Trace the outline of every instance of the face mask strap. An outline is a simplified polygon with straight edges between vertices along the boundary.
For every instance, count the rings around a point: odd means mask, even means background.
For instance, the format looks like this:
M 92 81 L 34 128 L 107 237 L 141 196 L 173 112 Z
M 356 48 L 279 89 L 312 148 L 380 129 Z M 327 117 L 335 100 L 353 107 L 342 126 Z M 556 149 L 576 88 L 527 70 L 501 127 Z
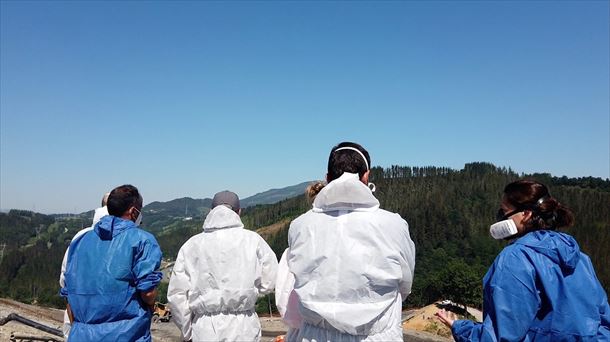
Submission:
M 543 202 L 550 198 L 550 196 L 546 195 L 545 195 L 543 196 L 539 199 L 537 201 L 535 206 L 539 208 Z
M 351 150 L 356 152 L 361 156 L 365 163 L 368 172 L 368 170 L 370 170 L 367 160 L 364 154 L 359 150 L 357 148 L 351 147 L 347 146 L 349 147 L 343 147 L 339 148 L 334 151 L 335 152 L 343 150 Z

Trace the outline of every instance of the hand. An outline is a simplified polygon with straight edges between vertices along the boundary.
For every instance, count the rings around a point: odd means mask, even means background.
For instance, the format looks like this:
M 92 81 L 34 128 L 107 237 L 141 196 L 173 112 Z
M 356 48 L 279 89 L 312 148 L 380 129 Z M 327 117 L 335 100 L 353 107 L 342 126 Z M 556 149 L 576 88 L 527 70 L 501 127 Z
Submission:
M 450 328 L 451 328 L 454 322 L 457 318 L 456 314 L 450 311 L 445 311 L 447 310 L 443 309 L 439 311 L 434 315 L 441 321 L 441 322 Z

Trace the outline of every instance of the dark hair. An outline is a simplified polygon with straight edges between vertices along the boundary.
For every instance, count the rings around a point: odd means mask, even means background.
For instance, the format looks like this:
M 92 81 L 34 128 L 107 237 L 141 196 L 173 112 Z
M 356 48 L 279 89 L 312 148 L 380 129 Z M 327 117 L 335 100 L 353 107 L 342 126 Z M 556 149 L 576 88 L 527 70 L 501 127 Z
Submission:
M 137 188 L 131 185 L 122 185 L 112 190 L 108 198 L 107 207 L 109 214 L 113 216 L 120 217 L 133 206 L 137 207 L 142 205 L 142 198 Z
M 574 217 L 572 211 L 551 196 L 548 189 L 544 184 L 531 180 L 518 180 L 507 185 L 504 189 L 504 198 L 507 203 L 519 210 L 529 210 L 533 212 L 532 221 L 532 227 L 534 230 L 541 229 L 553 229 L 571 226 L 574 222 Z
M 331 181 L 340 177 L 344 172 L 357 173 L 361 177 L 368 171 L 371 164 L 369 153 L 359 144 L 351 142 L 343 142 L 333 147 L 329 156 L 327 169 L 328 175 L 328 181 Z M 336 151 L 343 147 L 349 147 L 354 148 L 361 152 L 366 157 L 366 162 L 358 152 L 347 149 Z

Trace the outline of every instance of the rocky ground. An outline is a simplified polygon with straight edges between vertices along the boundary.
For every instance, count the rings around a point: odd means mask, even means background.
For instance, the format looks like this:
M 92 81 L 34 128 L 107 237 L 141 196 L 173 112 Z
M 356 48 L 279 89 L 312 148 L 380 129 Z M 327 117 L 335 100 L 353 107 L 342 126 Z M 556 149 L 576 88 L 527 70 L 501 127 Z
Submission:
M 63 310 L 61 310 L 20 303 L 12 300 L 0 298 L 0 319 L 14 313 L 52 328 L 61 330 L 63 322 Z M 0 341 L 11 341 L 11 335 L 20 336 L 25 336 L 41 338 L 48 338 L 48 341 L 64 341 L 63 338 L 42 331 L 14 321 L 10 321 L 4 325 L 0 326 Z M 181 342 L 179 329 L 172 322 L 159 322 L 151 325 L 151 329 L 153 341 L 166 342 Z M 287 328 L 279 317 L 261 317 L 262 335 L 262 342 L 271 342 L 275 340 L 276 336 L 285 334 Z M 416 331 L 417 327 L 414 327 L 405 325 L 404 333 L 405 341 L 425 342 L 446 341 L 450 341 L 449 339 L 423 331 Z M 404 316 L 414 323 L 419 320 L 418 317 L 424 317 L 424 320 L 430 322 L 425 316 L 433 314 L 431 310 L 427 310 L 423 313 L 418 310 L 406 311 Z
M 0 320 L 12 313 L 13 313 L 55 329 L 61 330 L 63 322 L 63 310 L 61 310 L 25 304 L 7 299 L 0 299 Z M 63 338 L 50 334 L 15 321 L 11 321 L 0 327 L 0 341 L 10 341 L 12 335 L 15 336 L 55 339 L 59 341 L 64 341 Z M 159 322 L 151 325 L 151 330 L 154 341 L 165 342 L 182 342 L 179 329 L 172 322 Z M 261 317 L 261 323 L 263 330 L 262 342 L 270 342 L 274 341 L 276 336 L 285 334 L 286 327 L 279 317 L 271 317 L 273 318 Z

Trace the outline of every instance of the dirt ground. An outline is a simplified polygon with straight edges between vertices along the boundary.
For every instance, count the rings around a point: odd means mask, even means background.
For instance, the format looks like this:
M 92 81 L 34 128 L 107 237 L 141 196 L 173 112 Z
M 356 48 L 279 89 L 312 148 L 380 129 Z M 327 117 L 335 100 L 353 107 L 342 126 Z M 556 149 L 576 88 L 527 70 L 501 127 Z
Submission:
M 451 331 L 437 319 L 434 315 L 439 309 L 436 305 L 430 305 L 413 312 L 412 316 L 403 323 L 403 329 L 407 329 L 427 332 L 444 337 L 449 338 L 451 337 Z
M 0 298 L 0 319 L 14 313 L 52 328 L 61 330 L 63 323 L 63 310 L 61 310 L 25 304 L 11 300 Z M 11 321 L 0 327 L 0 341 L 10 341 L 11 335 L 52 338 L 60 341 L 64 341 L 64 339 L 42 331 L 14 321 Z M 151 332 L 153 337 L 153 341 L 166 342 L 180 342 L 182 341 L 179 329 L 171 322 L 164 323 L 160 322 L 151 325 Z M 285 334 L 287 328 L 279 317 L 268 318 L 264 317 L 261 318 L 262 334 L 262 342 L 270 342 L 274 341 L 276 336 Z
M 408 311 L 404 313 L 406 320 L 403 326 L 406 341 L 449 341 L 450 333 L 432 327 L 441 327 L 440 323 L 432 317 L 438 309 L 435 304 L 421 309 Z M 16 313 L 24 317 L 55 329 L 61 330 L 63 322 L 63 310 L 42 307 L 20 303 L 12 300 L 0 298 L 0 319 L 5 317 L 11 313 Z M 11 334 L 27 336 L 53 338 L 59 341 L 64 341 L 64 339 L 17 322 L 12 321 L 0 327 L 0 341 L 10 341 Z M 155 342 L 182 342 L 178 328 L 171 322 L 160 322 L 151 324 L 151 333 Z M 287 329 L 280 317 L 261 317 L 262 335 L 261 342 L 273 342 L 276 336 L 285 334 Z M 436 325 L 430 324 L 436 321 Z
M 0 318 L 4 318 L 11 313 L 14 313 L 52 328 L 61 330 L 61 326 L 63 321 L 63 311 L 55 309 L 40 307 L 21 303 L 11 300 L 0 298 Z M 10 341 L 11 334 L 23 336 L 48 337 L 63 341 L 63 339 L 53 335 L 14 321 L 11 321 L 0 327 L 0 341 Z
M 411 330 L 427 332 L 436 335 L 449 339 L 452 338 L 451 330 L 439 321 L 434 315 L 443 307 L 437 304 L 433 304 L 428 306 L 427 306 L 420 309 L 411 311 L 410 315 L 403 323 L 403 330 Z M 482 321 L 482 312 L 473 308 L 468 307 L 468 312 L 479 321 Z M 459 319 L 464 318 L 458 316 Z

